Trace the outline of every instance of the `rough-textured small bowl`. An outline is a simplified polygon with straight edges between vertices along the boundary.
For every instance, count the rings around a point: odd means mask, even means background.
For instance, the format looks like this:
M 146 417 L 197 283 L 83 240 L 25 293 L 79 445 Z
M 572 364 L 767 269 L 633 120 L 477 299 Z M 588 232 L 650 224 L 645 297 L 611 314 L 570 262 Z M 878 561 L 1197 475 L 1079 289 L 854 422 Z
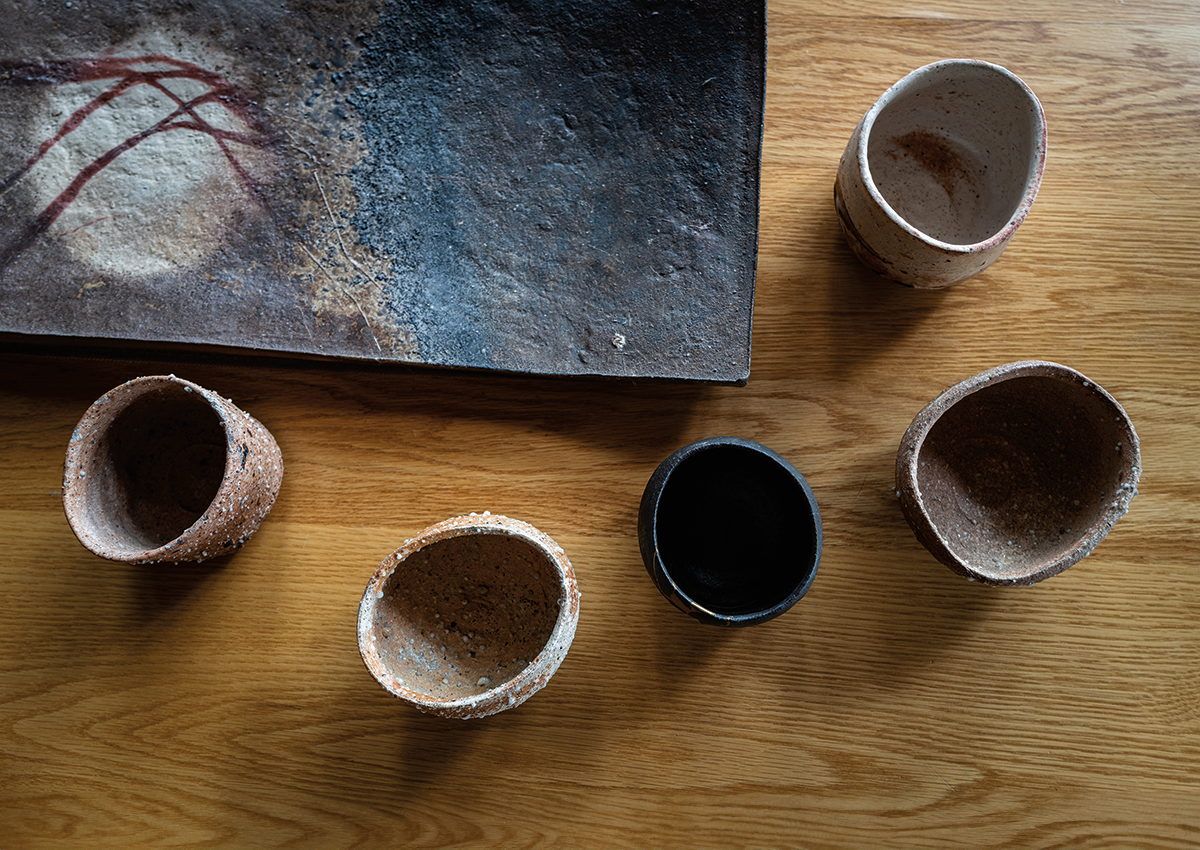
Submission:
M 917 415 L 901 441 L 897 457 L 896 480 L 902 510 L 920 542 L 941 562 L 959 574 L 993 585 L 1028 585 L 1060 573 L 1090 553 L 1126 511 L 1136 491 L 1141 469 L 1139 439 L 1124 409 L 1104 389 L 1073 369 L 1046 361 L 1021 361 L 990 369 L 945 390 Z
M 1001 66 L 975 60 L 951 59 L 918 68 L 887 90 L 859 122 L 842 156 L 834 189 L 835 209 L 848 244 L 862 262 L 877 273 L 913 287 L 934 289 L 954 285 L 983 271 L 997 259 L 1030 210 L 1039 189 L 1045 163 L 1047 139 L 1045 117 L 1038 99 L 1023 81 Z
M 360 603 L 357 625 L 358 646 L 366 667 L 386 691 L 424 712 L 464 720 L 491 715 L 520 705 L 546 685 L 567 654 L 577 626 L 580 596 L 573 570 L 563 550 L 551 538 L 527 523 L 486 512 L 448 519 L 428 527 L 387 557 L 373 573 Z
M 822 550 L 822 522 L 816 500 L 805 478 L 782 456 L 755 442 L 734 437 L 714 437 L 695 442 L 676 451 L 658 466 L 643 492 L 638 521 L 639 546 L 645 567 L 661 593 L 680 610 L 705 623 L 727 626 L 750 626 L 784 614 L 806 594 L 815 578 Z
M 139 377 L 111 390 L 89 408 L 72 434 L 64 465 L 63 504 L 71 528 L 84 546 L 103 558 L 130 563 L 201 561 L 232 552 L 247 542 L 270 510 L 282 485 L 283 465 L 278 445 L 264 426 L 228 400 L 194 383 L 170 375 Z

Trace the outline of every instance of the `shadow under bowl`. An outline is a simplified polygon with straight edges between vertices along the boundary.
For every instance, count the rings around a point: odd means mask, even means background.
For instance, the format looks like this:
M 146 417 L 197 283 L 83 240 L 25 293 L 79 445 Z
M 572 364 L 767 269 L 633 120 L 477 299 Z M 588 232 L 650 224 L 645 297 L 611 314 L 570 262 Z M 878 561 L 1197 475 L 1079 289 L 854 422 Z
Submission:
M 1106 391 L 1072 368 L 1045 361 L 1020 361 L 987 370 L 944 391 L 916 416 L 903 438 L 897 455 L 896 479 L 902 510 L 920 542 L 941 562 L 956 572 L 989 585 L 1028 585 L 1060 573 L 1089 554 L 1127 510 L 1137 488 L 1141 466 L 1138 437 L 1123 407 Z
M 688 444 L 659 464 L 645 488 L 639 511 L 639 543 L 644 565 L 661 593 L 679 609 L 702 622 L 726 626 L 750 626 L 784 614 L 806 594 L 815 577 L 822 549 L 822 523 L 816 500 L 805 478 L 784 458 L 758 443 L 734 437 L 715 437 Z
M 547 684 L 561 663 L 573 639 L 579 613 L 579 593 L 573 570 L 562 549 L 549 537 L 525 522 L 487 513 L 456 517 L 430 526 L 386 558 L 371 577 L 360 604 L 357 629 L 360 652 L 369 671 L 388 692 L 424 712 L 459 719 L 483 717 L 518 706 Z

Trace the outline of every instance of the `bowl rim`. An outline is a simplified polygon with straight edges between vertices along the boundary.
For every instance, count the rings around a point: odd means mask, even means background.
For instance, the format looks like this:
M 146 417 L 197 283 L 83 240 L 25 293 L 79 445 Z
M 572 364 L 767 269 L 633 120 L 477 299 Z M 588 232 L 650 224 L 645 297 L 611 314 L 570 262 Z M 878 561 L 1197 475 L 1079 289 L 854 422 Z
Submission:
M 1137 488 L 1141 472 L 1140 442 L 1130 417 L 1118 401 L 1101 386 L 1073 368 L 1047 360 L 1023 360 L 996 366 L 967 378 L 943 390 L 916 415 L 901 440 L 896 459 L 896 490 L 904 516 L 921 544 L 939 561 L 956 573 L 991 586 L 1029 585 L 1061 573 L 1088 555 L 1127 511 Z M 918 479 L 918 461 L 927 436 L 945 412 L 969 396 L 1008 381 L 1033 377 L 1054 379 L 1093 391 L 1114 413 L 1123 434 L 1123 458 L 1122 477 L 1116 498 L 1090 527 L 1078 533 L 1076 541 L 1064 552 L 1051 560 L 1034 563 L 1020 573 L 1006 572 L 1002 574 L 963 560 L 947 545 L 927 510 Z
M 715 436 L 695 441 L 676 450 L 657 466 L 645 488 L 639 510 L 639 546 L 645 568 L 658 589 L 675 607 L 702 622 L 715 625 L 738 627 L 760 624 L 775 618 L 788 611 L 808 593 L 817 574 L 823 550 L 823 524 L 818 504 L 810 485 L 793 464 L 770 448 L 752 440 L 731 436 Z M 738 614 L 728 614 L 714 611 L 700 603 L 682 589 L 671 575 L 659 552 L 657 540 L 657 518 L 662 495 L 671 476 L 684 461 L 707 450 L 732 448 L 757 454 L 771 461 L 791 478 L 803 495 L 814 540 L 812 552 L 806 555 L 801 578 L 785 598 L 765 608 Z

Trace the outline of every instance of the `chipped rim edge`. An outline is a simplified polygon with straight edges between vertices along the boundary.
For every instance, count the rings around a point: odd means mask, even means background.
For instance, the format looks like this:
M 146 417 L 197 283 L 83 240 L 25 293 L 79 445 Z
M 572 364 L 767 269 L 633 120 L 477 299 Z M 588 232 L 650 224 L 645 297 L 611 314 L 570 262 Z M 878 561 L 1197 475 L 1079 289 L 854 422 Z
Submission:
M 580 593 L 572 566 L 563 549 L 550 537 L 529 523 L 485 511 L 455 517 L 433 524 L 406 541 L 382 561 L 371 576 L 360 602 L 356 628 L 359 652 L 367 669 L 385 691 L 424 712 L 463 720 L 483 717 L 517 707 L 546 685 L 563 661 L 573 640 L 578 621 Z M 521 539 L 532 545 L 552 563 L 559 581 L 560 601 L 558 615 L 552 632 L 534 659 L 516 676 L 484 692 L 455 699 L 438 698 L 400 685 L 382 662 L 371 638 L 371 628 L 380 590 L 395 569 L 407 558 L 421 549 L 446 539 L 476 534 L 501 534 Z
M 1027 360 L 1013 362 L 988 369 L 946 388 L 918 413 L 902 437 L 896 459 L 896 489 L 904 516 L 920 543 L 940 562 L 955 572 L 989 586 L 1028 586 L 1063 572 L 1090 554 L 1128 510 L 1140 479 L 1142 465 L 1139 440 L 1131 419 L 1117 400 L 1100 385 L 1074 369 L 1051 361 Z M 925 440 L 933 426 L 948 409 L 976 392 L 1009 380 L 1028 377 L 1047 377 L 1094 390 L 1112 409 L 1119 419 L 1128 445 L 1117 500 L 1106 507 L 1098 519 L 1079 535 L 1075 543 L 1058 557 L 1034 565 L 1023 574 L 1000 576 L 964 561 L 953 553 L 930 518 L 923 499 L 917 477 L 917 464 Z

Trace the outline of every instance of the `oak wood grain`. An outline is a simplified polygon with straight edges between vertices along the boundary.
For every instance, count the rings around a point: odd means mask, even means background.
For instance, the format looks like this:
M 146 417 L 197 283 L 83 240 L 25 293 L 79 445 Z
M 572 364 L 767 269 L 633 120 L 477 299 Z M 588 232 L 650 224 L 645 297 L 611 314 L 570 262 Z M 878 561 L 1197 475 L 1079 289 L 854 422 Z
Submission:
M 616 383 L 288 364 L 84 359 L 6 350 L 0 360 L 0 847 L 1023 847 L 1200 847 L 1200 297 L 1200 4 L 1193 2 L 888 2 L 772 0 L 752 377 L 747 387 Z M 1130 512 L 1087 560 L 1032 589 L 985 589 L 949 573 L 915 542 L 892 491 L 895 449 L 908 422 L 941 389 L 987 367 L 1031 357 L 1056 360 L 1085 372 L 1126 406 L 1142 440 L 1144 476 Z M 956 55 L 991 60 L 1022 75 L 1043 101 L 1051 134 L 1042 194 L 1004 256 L 982 276 L 944 292 L 914 292 L 880 281 L 858 265 L 841 238 L 831 204 L 835 165 L 856 121 L 886 87 L 919 64 Z M 430 522 L 485 508 L 531 522 L 558 540 L 574 563 L 583 595 L 577 639 L 551 684 L 518 710 L 468 723 L 431 719 L 399 705 L 372 682 L 357 656 L 353 617 L 368 576 L 383 557 Z M 281 496 L 265 525 L 241 552 L 202 566 L 130 567 L 95 559 L 73 537 L 61 511 L 61 463 L 72 428 L 92 400 L 132 376 L 171 371 L 229 396 L 275 434 L 287 465 Z M 759 440 L 792 460 L 814 487 L 825 520 L 825 553 L 810 595 L 781 619 L 734 633 L 702 627 L 670 608 L 646 577 L 635 542 L 637 501 L 655 464 L 684 442 L 719 433 Z

